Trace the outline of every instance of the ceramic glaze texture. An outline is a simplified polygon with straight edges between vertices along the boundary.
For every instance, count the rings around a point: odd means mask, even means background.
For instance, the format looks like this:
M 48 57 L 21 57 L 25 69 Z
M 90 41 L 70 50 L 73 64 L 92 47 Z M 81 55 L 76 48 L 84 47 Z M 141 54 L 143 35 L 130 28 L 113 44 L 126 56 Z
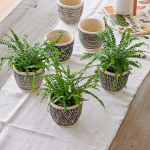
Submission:
M 50 105 L 50 113 L 53 119 L 56 123 L 57 124 L 60 126 L 65 127 L 73 126 L 78 120 L 81 114 L 80 115 L 80 110 L 79 106 L 76 105 L 71 107 L 74 107 L 72 108 L 67 107 L 70 109 L 67 109 L 64 113 L 63 110 L 65 109 L 62 109 L 64 107 L 60 107 L 62 108 L 60 110 L 59 107 L 61 106 L 58 106 L 54 104 L 52 105 Z M 82 102 L 81 107 L 83 104 Z
M 20 89 L 26 92 L 32 92 L 31 89 L 31 84 L 29 79 L 26 74 L 27 73 L 22 72 L 18 72 L 15 68 L 14 70 L 14 76 L 17 84 Z M 43 79 L 43 77 L 39 77 L 41 78 L 38 78 L 34 85 L 36 87 L 33 92 L 38 90 L 39 89 Z M 40 69 L 38 70 L 37 71 L 38 75 L 40 75 L 44 74 L 45 70 L 41 69 Z M 37 75 L 35 73 L 30 73 L 31 82 Z
M 58 10 L 60 18 L 62 21 L 63 22 L 67 24 L 74 24 L 78 23 L 82 14 L 83 10 L 83 2 L 82 0 L 80 1 L 78 0 L 78 1 L 78 3 L 72 3 L 72 6 L 71 3 L 67 2 L 69 3 L 61 3 L 63 2 L 62 0 L 58 0 Z M 77 1 L 77 0 L 67 0 L 70 1 Z
M 86 19 L 79 22 L 78 27 L 79 39 L 83 47 L 88 51 L 93 51 L 98 49 L 102 46 L 102 42 L 100 40 L 99 36 L 97 35 L 98 33 L 98 29 L 100 29 L 104 31 L 104 22 L 98 19 L 90 18 L 88 19 Z
M 62 50 L 66 50 L 60 54 L 62 55 L 58 55 L 60 62 L 64 62 L 68 60 L 71 56 L 73 51 L 74 41 L 74 35 L 68 31 L 64 30 L 54 30 L 49 32 L 45 35 L 44 39 L 47 40 L 48 40 L 48 38 L 50 42 L 53 42 L 57 40 L 60 36 L 60 35 L 61 34 L 57 35 L 54 34 L 58 34 L 60 31 L 64 31 L 64 35 L 62 36 L 60 40 L 54 47 L 55 48 L 57 48 L 60 53 Z M 54 51 L 54 50 L 50 48 L 50 51 Z M 50 40 L 49 38 L 52 36 L 53 36 Z M 56 35 L 54 36 L 52 35 Z
M 107 91 L 112 92 L 117 92 L 121 91 L 124 87 L 124 86 L 121 81 L 120 76 L 118 79 L 118 83 L 114 90 L 112 91 L 111 91 L 112 89 L 115 77 L 116 76 L 114 76 L 110 74 L 104 73 L 104 77 L 103 74 L 103 73 L 100 69 L 100 76 L 101 86 Z M 123 80 L 126 84 L 128 80 L 129 73 L 125 73 L 123 76 Z
M 89 34 L 83 32 L 79 29 L 78 28 L 79 38 L 79 39 L 81 43 L 85 49 L 97 49 L 101 47 L 102 45 L 102 43 L 97 35 Z
M 64 46 L 53 46 L 58 49 L 59 53 L 60 52 L 65 49 L 66 50 L 62 53 L 63 54 L 58 56 L 58 57 L 60 61 L 60 62 L 64 62 L 68 60 L 71 56 L 72 55 L 74 42 L 73 42 L 69 44 Z M 53 51 L 51 48 L 50 51 Z

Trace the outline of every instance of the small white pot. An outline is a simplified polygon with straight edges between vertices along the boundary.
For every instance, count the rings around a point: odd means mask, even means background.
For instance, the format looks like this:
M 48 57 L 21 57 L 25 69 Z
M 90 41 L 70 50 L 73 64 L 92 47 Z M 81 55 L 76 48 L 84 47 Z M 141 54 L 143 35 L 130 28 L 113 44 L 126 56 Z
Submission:
M 114 7 L 115 12 L 120 15 L 128 15 L 132 14 L 133 10 L 133 0 L 115 0 Z
M 82 0 L 57 0 L 58 8 L 58 10 L 60 18 L 62 21 L 63 22 L 67 24 L 75 24 L 79 22 L 81 16 L 83 11 L 83 7 L 84 1 Z
M 53 30 L 47 33 L 44 38 L 45 41 L 49 39 L 52 35 L 59 33 L 61 31 L 65 31 L 64 35 L 61 38 L 58 44 L 55 45 L 57 46 L 53 46 L 59 50 L 57 51 L 61 51 L 65 49 L 65 50 L 62 54 L 64 55 L 60 55 L 58 56 L 60 61 L 60 62 L 64 62 L 68 60 L 71 56 L 73 51 L 74 42 L 74 38 L 75 39 L 73 34 L 70 32 L 65 30 L 57 29 L 58 30 Z M 49 41 L 52 42 L 56 41 L 60 36 L 60 35 L 61 34 L 57 35 L 51 38 Z M 54 51 L 52 50 L 50 49 L 50 51 Z
M 93 18 L 88 18 L 90 19 L 86 19 L 79 22 L 78 27 L 79 39 L 83 47 L 88 51 L 94 51 L 99 49 L 102 45 L 102 43 L 99 38 L 98 35 L 96 35 L 94 34 L 98 34 L 98 29 L 100 29 L 104 31 L 105 30 L 104 23 L 102 20 L 97 19 Z

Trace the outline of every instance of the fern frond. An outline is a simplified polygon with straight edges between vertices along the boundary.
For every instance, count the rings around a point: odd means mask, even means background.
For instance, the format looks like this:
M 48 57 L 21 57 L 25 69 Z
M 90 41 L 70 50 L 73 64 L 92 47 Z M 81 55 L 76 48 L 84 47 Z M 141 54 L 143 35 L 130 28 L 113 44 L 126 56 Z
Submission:
M 140 58 L 146 58 L 146 53 L 150 53 L 149 52 L 142 50 L 138 50 L 136 49 L 144 45 L 148 47 L 149 49 L 149 46 L 144 42 L 140 42 L 135 44 L 131 46 L 130 45 L 133 41 L 138 40 L 139 40 L 139 37 L 144 37 L 142 38 L 149 39 L 147 38 L 149 37 L 141 35 L 143 36 L 130 37 L 130 30 L 126 29 L 125 28 L 124 32 L 120 32 L 121 34 L 121 39 L 119 44 L 117 46 L 116 41 L 116 39 L 113 31 L 117 31 L 108 25 L 106 17 L 104 17 L 105 29 L 105 31 L 99 30 L 98 29 L 98 34 L 97 34 L 102 42 L 102 48 L 96 52 L 91 54 L 92 53 L 84 53 L 81 60 L 91 58 L 91 59 L 88 64 L 91 67 L 93 63 L 97 61 L 97 67 L 94 74 L 101 75 L 100 70 L 101 67 L 103 70 L 103 76 L 105 71 L 110 71 L 114 73 L 115 73 L 115 79 L 112 90 L 117 86 L 118 82 L 118 78 L 117 74 L 120 74 L 120 77 L 122 84 L 126 86 L 124 82 L 122 77 L 123 73 L 127 71 L 128 72 L 130 73 L 129 65 L 134 66 L 138 68 L 142 66 L 141 65 L 139 62 L 131 60 L 128 59 L 133 57 Z

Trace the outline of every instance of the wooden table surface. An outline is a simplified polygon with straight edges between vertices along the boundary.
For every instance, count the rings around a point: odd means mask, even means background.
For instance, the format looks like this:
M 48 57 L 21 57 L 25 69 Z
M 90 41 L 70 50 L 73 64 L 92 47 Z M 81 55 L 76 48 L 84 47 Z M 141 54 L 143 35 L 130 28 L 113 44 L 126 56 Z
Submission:
M 0 0 L 0 22 L 15 8 L 19 3 L 20 2 L 22 1 L 20 0 Z
M 24 33 L 28 35 L 30 40 L 29 43 L 33 44 L 38 41 L 43 42 L 45 33 L 52 29 L 56 26 L 59 21 L 59 18 L 57 8 L 56 0 L 44 0 L 44 4 L 42 0 L 23 0 L 0 24 L 0 32 L 10 34 L 8 28 L 11 27 L 21 38 Z M 114 139 L 109 149 L 110 150 L 150 150 L 150 74 L 148 74 L 140 87 L 131 104 L 127 113 L 127 114 L 120 127 L 117 134 Z M 7 70 L 7 61 L 4 66 L 2 71 L 0 71 L 0 88 L 2 87 L 12 73 L 12 70 Z M 6 50 L 0 50 L 0 58 L 4 56 L 8 51 Z M 21 0 L 12 0 L 16 4 Z M 0 35 L 0 39 L 4 39 L 4 35 Z M 7 7 L 10 9 L 14 8 L 14 6 L 10 6 L 12 7 Z M 0 20 L 4 19 L 1 16 Z M 1 11 L 2 9 L 1 4 L 0 9 Z M 5 0 L 6 2 L 11 0 Z

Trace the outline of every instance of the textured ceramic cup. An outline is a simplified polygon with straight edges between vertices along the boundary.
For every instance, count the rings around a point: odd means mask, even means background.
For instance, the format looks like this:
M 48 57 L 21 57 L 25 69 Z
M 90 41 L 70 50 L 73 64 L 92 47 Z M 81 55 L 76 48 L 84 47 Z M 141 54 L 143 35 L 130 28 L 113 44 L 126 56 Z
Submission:
M 50 106 L 50 113 L 52 117 L 56 124 L 57 124 L 62 127 L 70 127 L 76 124 L 80 116 L 81 115 L 79 106 L 77 105 L 71 106 L 66 108 L 68 109 L 64 112 L 64 108 L 63 106 L 59 106 L 53 103 L 51 103 Z M 81 104 L 81 108 L 83 104 L 83 103 L 84 102 L 79 103 Z M 49 99 L 50 101 L 50 96 Z
M 82 0 L 57 0 L 58 8 L 58 10 L 60 18 L 62 21 L 63 22 L 67 24 L 75 24 L 79 22 L 81 16 L 83 11 L 83 7 L 84 1 Z
M 74 39 L 74 35 L 68 31 L 62 30 L 54 30 L 49 32 L 45 35 L 44 39 L 45 41 L 49 39 L 52 35 L 59 33 L 61 31 L 65 31 L 64 35 L 61 38 L 58 44 L 55 45 L 57 46 L 53 46 L 58 49 L 59 53 L 60 52 L 65 49 L 66 50 L 62 53 L 63 54 L 58 56 L 60 61 L 60 62 L 64 62 L 68 60 L 71 56 L 73 51 Z M 59 38 L 60 36 L 61 35 L 57 35 L 53 37 L 48 41 L 53 42 Z M 49 49 L 52 51 L 54 50 Z
M 25 92 L 35 92 L 35 91 L 39 90 L 40 87 L 43 80 L 43 77 L 38 78 L 35 83 L 35 85 L 34 83 L 35 89 L 32 91 L 31 90 L 31 84 L 29 79 L 25 72 L 19 72 L 16 68 L 12 69 L 14 70 L 14 76 L 17 84 L 20 89 Z M 31 81 L 33 81 L 33 80 L 37 75 L 33 72 L 29 72 Z M 40 75 L 44 74 L 45 70 L 41 69 L 40 69 L 36 71 L 38 75 Z
M 120 91 L 124 88 L 124 86 L 121 81 L 119 73 L 118 76 L 118 83 L 116 87 L 115 87 L 113 91 L 110 90 L 112 90 L 115 78 L 115 73 L 110 72 L 106 71 L 105 71 L 103 76 L 103 72 L 102 69 L 100 69 L 100 77 L 101 85 L 107 92 L 116 93 Z M 127 83 L 129 75 L 129 74 L 128 72 L 124 72 L 123 76 L 122 77 L 124 82 Z
M 91 18 L 87 19 L 86 19 L 79 22 L 78 27 L 79 39 L 84 48 L 88 51 L 95 51 L 99 49 L 102 45 L 102 43 L 99 38 L 98 35 L 94 35 L 98 33 L 98 29 L 102 29 L 104 32 L 104 22 L 102 20 Z

